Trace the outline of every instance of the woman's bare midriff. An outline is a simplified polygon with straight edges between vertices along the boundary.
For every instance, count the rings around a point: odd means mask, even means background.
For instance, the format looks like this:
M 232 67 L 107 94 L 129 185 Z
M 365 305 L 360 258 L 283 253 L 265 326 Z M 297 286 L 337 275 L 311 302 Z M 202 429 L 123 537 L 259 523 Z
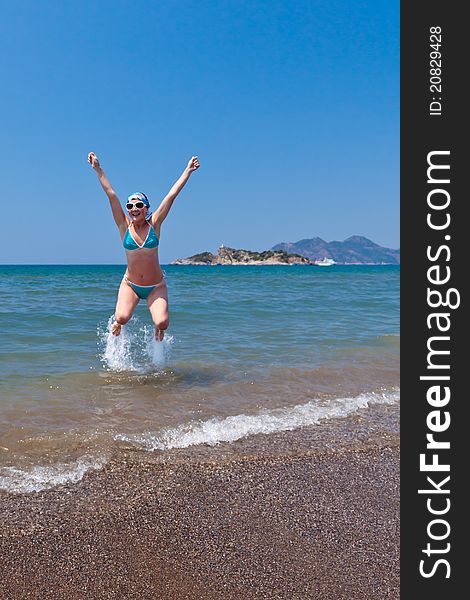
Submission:
M 146 286 L 147 285 L 153 285 L 160 282 L 164 276 L 158 260 L 158 249 L 149 249 L 143 248 L 138 250 L 126 251 L 127 261 L 128 265 L 126 275 L 130 281 L 138 285 Z

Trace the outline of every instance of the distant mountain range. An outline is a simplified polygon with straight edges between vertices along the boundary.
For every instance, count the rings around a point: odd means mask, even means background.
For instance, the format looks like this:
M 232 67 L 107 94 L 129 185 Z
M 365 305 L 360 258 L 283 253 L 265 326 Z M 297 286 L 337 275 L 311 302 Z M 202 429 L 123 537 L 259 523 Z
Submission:
M 282 242 L 272 247 L 272 251 L 281 251 L 298 254 L 309 258 L 312 262 L 326 257 L 333 259 L 336 263 L 345 264 L 400 264 L 400 250 L 383 247 L 362 236 L 352 236 L 343 241 L 337 241 L 327 242 L 318 237 L 308 239 L 304 239 L 297 242 Z

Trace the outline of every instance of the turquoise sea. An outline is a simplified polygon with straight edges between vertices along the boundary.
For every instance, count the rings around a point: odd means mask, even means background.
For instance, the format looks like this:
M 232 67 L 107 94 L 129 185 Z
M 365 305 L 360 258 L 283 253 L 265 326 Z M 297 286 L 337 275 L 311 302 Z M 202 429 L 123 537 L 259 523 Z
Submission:
M 345 418 L 356 410 L 380 403 L 397 403 L 399 395 L 399 266 L 221 266 L 217 267 L 165 266 L 170 297 L 170 327 L 163 343 L 156 342 L 146 304 L 142 302 L 118 339 L 108 333 L 118 288 L 125 266 L 74 266 L 0 266 L 0 491 L 30 492 L 81 479 L 87 471 L 101 468 L 111 456 L 130 447 L 161 453 L 225 441 L 234 442 L 246 436 L 308 426 L 329 418 Z

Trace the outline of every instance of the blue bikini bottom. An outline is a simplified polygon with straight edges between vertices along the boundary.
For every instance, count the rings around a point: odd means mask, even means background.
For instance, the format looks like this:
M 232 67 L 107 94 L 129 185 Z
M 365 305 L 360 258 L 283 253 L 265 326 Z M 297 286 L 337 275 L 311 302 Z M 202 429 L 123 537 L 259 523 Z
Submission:
M 134 291 L 140 299 L 146 299 L 151 293 L 154 289 L 158 287 L 165 282 L 165 274 L 163 274 L 162 280 L 156 284 L 147 286 L 138 285 L 132 282 L 125 275 L 124 279 L 126 282 Z

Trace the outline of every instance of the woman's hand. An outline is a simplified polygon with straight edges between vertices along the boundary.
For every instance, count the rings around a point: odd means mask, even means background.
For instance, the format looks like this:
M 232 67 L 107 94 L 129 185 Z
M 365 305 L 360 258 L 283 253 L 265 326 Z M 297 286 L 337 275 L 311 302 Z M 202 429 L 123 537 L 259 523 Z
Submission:
M 198 169 L 200 166 L 200 164 L 197 156 L 193 156 L 188 163 L 187 167 L 186 168 L 187 172 L 191 173 Z
M 95 169 L 100 167 L 99 159 L 98 158 L 94 152 L 90 152 L 88 155 L 88 161 L 93 168 Z

